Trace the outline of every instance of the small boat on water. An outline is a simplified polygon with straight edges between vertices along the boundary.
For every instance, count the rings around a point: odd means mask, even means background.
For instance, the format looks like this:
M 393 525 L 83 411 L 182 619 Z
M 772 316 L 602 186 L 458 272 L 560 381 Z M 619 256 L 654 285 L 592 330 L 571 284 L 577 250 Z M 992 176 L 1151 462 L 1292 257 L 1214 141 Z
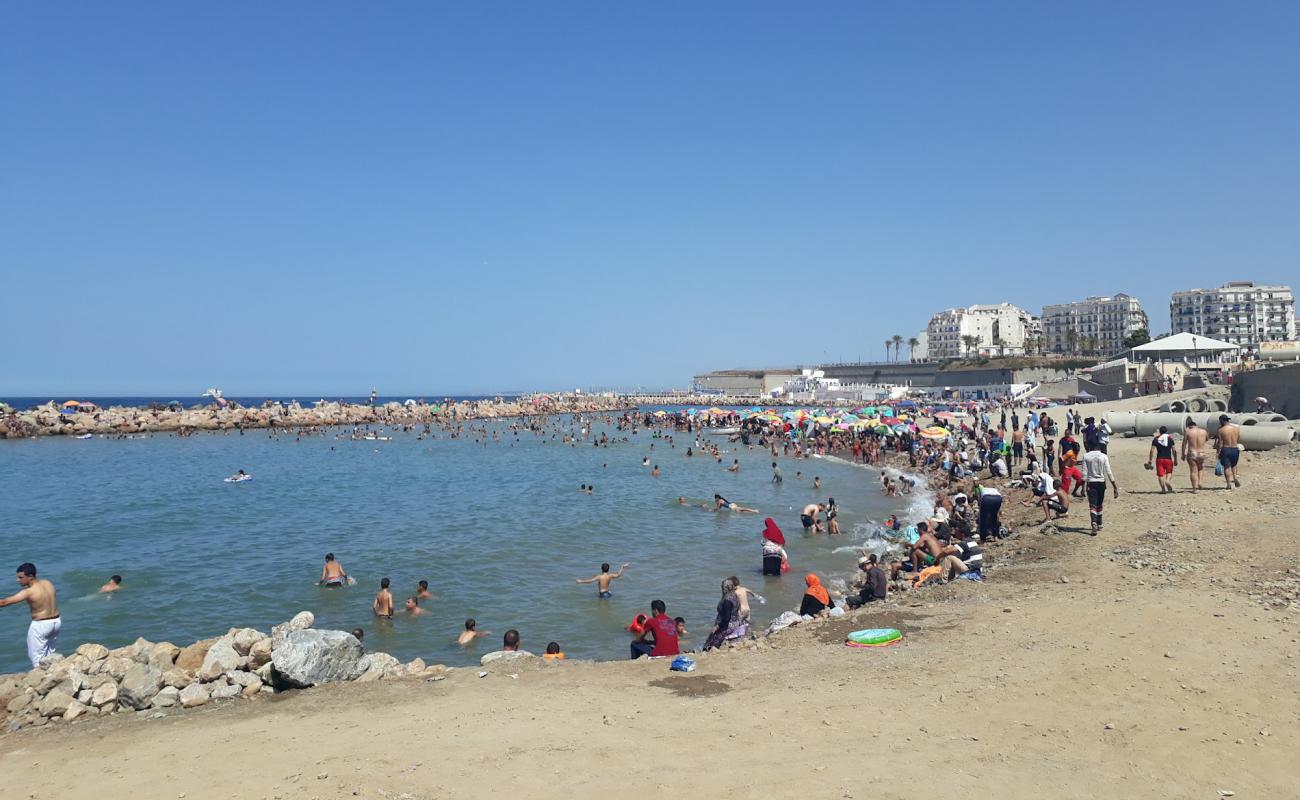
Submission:
M 739 433 L 740 429 L 737 427 L 726 427 L 722 428 L 713 428 L 707 429 L 707 434 L 720 436 L 725 435 L 731 435 Z

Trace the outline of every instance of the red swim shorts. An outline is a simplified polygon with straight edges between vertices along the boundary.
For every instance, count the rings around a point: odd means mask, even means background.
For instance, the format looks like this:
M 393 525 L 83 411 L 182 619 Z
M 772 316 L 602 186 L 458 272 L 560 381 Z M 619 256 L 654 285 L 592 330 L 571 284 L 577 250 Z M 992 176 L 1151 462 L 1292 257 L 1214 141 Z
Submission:
M 1155 467 L 1157 476 L 1162 477 L 1167 476 L 1172 474 L 1174 470 L 1174 465 L 1172 459 L 1155 459 Z

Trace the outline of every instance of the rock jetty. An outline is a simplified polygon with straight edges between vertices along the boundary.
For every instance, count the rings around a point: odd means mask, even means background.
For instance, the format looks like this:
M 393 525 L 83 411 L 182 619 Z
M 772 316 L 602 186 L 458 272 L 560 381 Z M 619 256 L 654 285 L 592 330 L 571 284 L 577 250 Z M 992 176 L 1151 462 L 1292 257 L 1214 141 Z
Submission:
M 379 680 L 406 677 L 430 678 L 446 674 L 447 666 L 428 666 L 419 658 L 405 664 L 385 652 L 365 653 L 360 642 L 347 632 L 314 629 L 314 614 L 305 610 L 267 633 L 250 628 L 231 629 L 223 636 L 196 642 L 186 647 L 138 639 L 133 644 L 112 650 L 101 644 L 83 643 L 70 657 L 51 656 L 30 672 L 0 677 L 0 700 L 6 731 L 123 712 L 147 713 L 167 709 L 187 709 L 212 703 L 334 682 Z
M 126 407 L 94 408 L 68 413 L 53 402 L 28 410 L 0 410 L 0 439 L 61 435 L 97 435 L 114 436 L 153 432 L 186 432 L 243 429 L 381 425 L 407 426 L 552 414 L 612 412 L 636 406 L 630 400 L 610 395 L 539 395 L 508 401 L 503 399 L 434 404 L 392 402 L 380 405 L 322 401 L 305 407 L 296 401 L 288 404 L 269 403 L 257 408 L 246 408 L 232 402 L 194 407 Z

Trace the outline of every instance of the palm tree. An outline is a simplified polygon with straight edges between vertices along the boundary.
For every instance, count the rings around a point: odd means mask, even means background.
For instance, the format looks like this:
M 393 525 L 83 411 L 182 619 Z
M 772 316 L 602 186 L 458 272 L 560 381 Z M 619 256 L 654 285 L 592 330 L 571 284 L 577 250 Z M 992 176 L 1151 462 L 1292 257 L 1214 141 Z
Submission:
M 884 343 L 886 351 L 886 362 L 890 361 L 889 360 L 889 354 L 893 343 L 891 339 L 886 339 Z
M 1080 336 L 1074 329 L 1068 329 L 1066 335 L 1067 349 L 1070 354 L 1077 354 Z
M 909 362 L 914 361 L 914 349 L 919 346 L 920 342 L 918 337 L 910 337 L 906 343 L 909 348 Z
M 977 347 L 980 341 L 979 337 L 972 335 L 964 335 L 960 338 L 964 345 L 966 354 L 968 354 Z
M 892 336 L 891 341 L 893 345 L 895 354 L 895 361 L 897 361 L 901 354 L 901 346 L 905 340 L 901 335 L 896 334 Z

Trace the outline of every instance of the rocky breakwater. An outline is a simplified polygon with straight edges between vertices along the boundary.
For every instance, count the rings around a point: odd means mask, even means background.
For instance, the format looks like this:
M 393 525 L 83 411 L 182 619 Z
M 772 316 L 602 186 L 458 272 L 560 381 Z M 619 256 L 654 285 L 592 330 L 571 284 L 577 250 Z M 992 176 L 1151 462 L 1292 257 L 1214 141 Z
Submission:
M 148 408 L 120 406 L 67 414 L 52 402 L 31 410 L 0 412 L 0 439 L 83 434 L 114 436 L 137 433 L 272 428 L 385 425 L 396 426 L 439 424 L 455 421 L 486 420 L 548 414 L 611 412 L 633 407 L 627 400 L 614 397 L 575 395 L 574 396 L 523 398 L 512 401 L 499 400 L 465 401 L 440 405 L 409 404 L 393 402 L 376 406 L 338 402 L 321 402 L 307 408 L 296 402 L 285 405 L 276 404 L 255 408 L 245 408 L 232 403 L 220 408 L 214 405 L 195 408 Z
M 387 653 L 365 653 L 359 641 L 348 632 L 313 629 L 314 616 L 306 610 L 266 633 L 250 628 L 231 629 L 225 635 L 180 647 L 167 642 L 153 643 L 141 638 L 131 645 L 111 650 L 101 644 L 82 644 L 70 657 L 52 656 L 28 673 L 0 677 L 0 708 L 4 708 L 6 731 L 124 712 L 163 715 L 165 709 L 188 709 L 212 703 L 342 681 L 370 681 L 403 677 L 435 677 L 448 672 L 442 664 L 429 667 L 419 658 L 405 665 Z

